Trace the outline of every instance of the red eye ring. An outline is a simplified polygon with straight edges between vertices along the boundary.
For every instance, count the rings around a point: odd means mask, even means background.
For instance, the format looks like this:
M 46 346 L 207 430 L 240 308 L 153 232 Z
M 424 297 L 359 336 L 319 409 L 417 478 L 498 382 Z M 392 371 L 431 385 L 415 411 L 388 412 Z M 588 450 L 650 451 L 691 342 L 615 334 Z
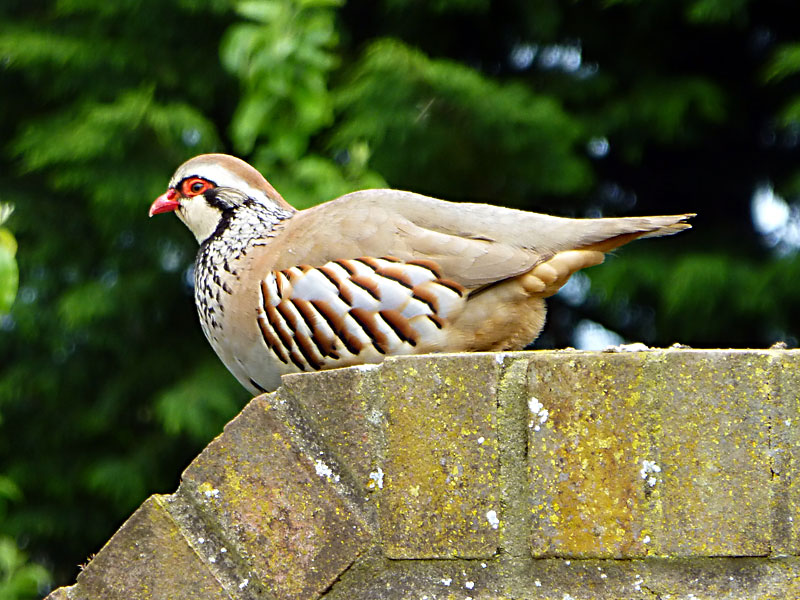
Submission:
M 198 177 L 192 177 L 183 181 L 181 185 L 182 195 L 186 197 L 191 197 L 199 195 L 214 186 L 206 180 Z

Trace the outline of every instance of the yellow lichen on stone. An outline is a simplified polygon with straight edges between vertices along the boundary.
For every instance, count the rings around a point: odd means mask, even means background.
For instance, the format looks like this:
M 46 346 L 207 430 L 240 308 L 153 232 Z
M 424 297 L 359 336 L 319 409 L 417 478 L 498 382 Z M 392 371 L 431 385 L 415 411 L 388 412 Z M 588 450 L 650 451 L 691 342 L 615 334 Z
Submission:
M 619 447 L 636 448 L 642 446 L 643 424 L 630 406 L 629 390 L 638 386 L 640 359 L 632 364 L 630 358 L 610 355 L 601 362 L 594 360 L 590 369 L 580 356 L 565 362 L 538 364 L 533 360 L 529 372 L 531 392 L 548 411 L 552 429 L 529 429 L 529 448 L 538 450 L 529 454 L 530 488 L 534 496 L 548 501 L 535 503 L 544 508 L 536 512 L 532 534 L 532 548 L 535 555 L 586 556 L 617 556 L 642 550 L 636 550 L 643 491 L 637 477 L 637 456 L 632 452 L 619 453 Z M 543 464 L 549 464 L 547 471 L 542 469 Z M 543 444 L 535 443 L 541 437 Z
M 754 379 L 753 373 L 766 368 L 768 357 L 763 354 L 707 352 L 668 353 L 658 364 L 658 385 L 652 389 L 654 409 L 662 412 L 662 428 L 654 438 L 662 462 L 666 467 L 659 488 L 658 511 L 650 515 L 647 522 L 653 539 L 652 552 L 661 555 L 721 555 L 743 553 L 762 554 L 769 551 L 769 505 L 770 483 L 768 419 L 761 409 L 769 397 L 761 396 L 762 382 Z M 655 374 L 655 368 L 645 367 Z
M 449 361 L 444 357 L 417 357 L 413 366 L 406 364 L 403 369 L 394 369 L 394 361 L 389 361 L 381 368 L 381 381 L 388 420 L 386 439 L 385 485 L 378 502 L 386 555 L 398 558 L 420 558 L 466 556 L 491 556 L 496 548 L 497 532 L 485 515 L 491 510 L 498 511 L 493 488 L 498 468 L 494 399 L 492 387 L 497 365 L 489 356 L 470 357 L 480 368 L 464 368 L 464 356 Z M 402 381 L 409 382 L 411 370 L 426 375 L 413 379 L 414 385 L 400 386 Z

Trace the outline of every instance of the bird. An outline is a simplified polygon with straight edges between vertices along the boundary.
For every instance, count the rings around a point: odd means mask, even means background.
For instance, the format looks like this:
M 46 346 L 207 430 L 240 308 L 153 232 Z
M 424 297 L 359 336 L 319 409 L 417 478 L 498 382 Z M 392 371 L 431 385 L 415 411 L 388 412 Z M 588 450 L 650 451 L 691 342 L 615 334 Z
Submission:
M 166 191 L 150 205 L 149 216 L 173 211 L 200 243 L 194 268 L 194 296 L 202 330 L 221 361 L 245 388 L 255 395 L 279 388 L 282 375 L 381 362 L 387 356 L 441 352 L 521 350 L 538 336 L 546 319 L 545 299 L 558 291 L 575 271 L 601 263 L 608 252 L 635 239 L 674 234 L 689 228 L 691 215 L 578 219 L 552 216 L 486 204 L 452 202 L 394 189 L 373 189 L 353 192 L 304 210 L 293 209 L 254 166 L 227 154 L 202 154 L 184 162 L 174 173 Z

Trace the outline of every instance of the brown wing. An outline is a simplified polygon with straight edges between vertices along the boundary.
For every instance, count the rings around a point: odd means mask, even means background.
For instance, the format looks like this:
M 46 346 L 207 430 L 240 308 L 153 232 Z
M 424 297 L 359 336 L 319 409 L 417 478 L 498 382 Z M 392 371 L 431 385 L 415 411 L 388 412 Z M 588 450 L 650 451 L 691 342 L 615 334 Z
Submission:
M 367 190 L 346 195 L 338 199 L 298 213 L 290 219 L 284 231 L 266 247 L 264 259 L 270 268 L 285 269 L 299 264 L 320 265 L 332 260 L 356 258 L 362 256 L 395 256 L 402 260 L 429 259 L 437 264 L 445 277 L 471 289 L 521 274 L 561 252 L 576 249 L 608 251 L 638 237 L 668 235 L 690 227 L 684 221 L 692 215 L 603 219 L 569 219 L 480 204 L 453 203 L 395 190 Z

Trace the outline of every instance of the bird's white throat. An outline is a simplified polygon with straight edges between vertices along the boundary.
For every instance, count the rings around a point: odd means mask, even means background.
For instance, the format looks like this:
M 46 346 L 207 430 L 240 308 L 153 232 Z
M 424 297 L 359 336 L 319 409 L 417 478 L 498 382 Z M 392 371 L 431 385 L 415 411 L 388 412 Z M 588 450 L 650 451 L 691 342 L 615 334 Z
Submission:
M 203 242 L 211 236 L 216 230 L 222 218 L 222 211 L 218 208 L 209 204 L 202 195 L 182 200 L 180 208 L 177 209 L 176 214 L 184 223 L 194 235 L 199 243 Z

